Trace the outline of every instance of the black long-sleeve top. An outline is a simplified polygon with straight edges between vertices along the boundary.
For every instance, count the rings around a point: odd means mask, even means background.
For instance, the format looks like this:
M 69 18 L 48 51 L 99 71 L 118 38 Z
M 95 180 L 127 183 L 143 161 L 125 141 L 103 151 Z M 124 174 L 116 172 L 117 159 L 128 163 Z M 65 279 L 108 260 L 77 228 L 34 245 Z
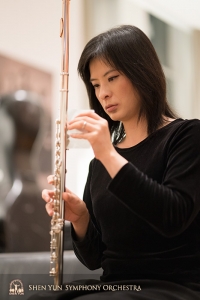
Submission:
M 88 177 L 83 197 L 91 217 L 85 238 L 81 241 L 76 241 L 72 226 L 72 234 L 74 250 L 80 261 L 90 269 L 103 268 L 102 281 L 146 278 L 194 281 L 200 281 L 200 146 L 200 120 L 187 120 L 177 119 L 169 124 L 150 135 L 144 140 L 135 146 L 123 149 L 116 147 L 117 152 L 129 161 L 123 166 L 112 180 L 102 163 L 98 159 L 93 159 L 90 164 Z

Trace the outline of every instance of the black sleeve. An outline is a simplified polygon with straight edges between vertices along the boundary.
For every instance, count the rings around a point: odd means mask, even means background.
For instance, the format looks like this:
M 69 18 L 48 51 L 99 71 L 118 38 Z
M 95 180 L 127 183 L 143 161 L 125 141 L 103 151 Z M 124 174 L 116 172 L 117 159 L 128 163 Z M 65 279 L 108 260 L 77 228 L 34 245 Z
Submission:
M 180 130 L 174 136 L 171 141 L 168 149 L 167 162 L 163 179 L 161 184 L 153 180 L 137 169 L 133 164 L 129 163 L 123 166 L 108 186 L 109 191 L 112 193 L 134 213 L 135 213 L 144 220 L 158 232 L 167 237 L 175 236 L 186 230 L 198 213 L 200 208 L 200 122 L 193 123 L 187 125 L 181 126 Z
M 99 229 L 95 218 L 93 213 L 92 204 L 90 193 L 90 182 L 92 174 L 92 166 L 93 160 L 90 164 L 88 177 L 87 180 L 84 192 L 83 199 L 85 202 L 90 214 L 90 219 L 86 235 L 82 241 L 77 241 L 76 238 L 74 231 L 73 226 L 71 226 L 71 232 L 74 251 L 77 257 L 88 269 L 93 270 L 97 269 L 101 267 L 102 254 L 104 249 L 104 245 L 102 242 L 100 229 Z

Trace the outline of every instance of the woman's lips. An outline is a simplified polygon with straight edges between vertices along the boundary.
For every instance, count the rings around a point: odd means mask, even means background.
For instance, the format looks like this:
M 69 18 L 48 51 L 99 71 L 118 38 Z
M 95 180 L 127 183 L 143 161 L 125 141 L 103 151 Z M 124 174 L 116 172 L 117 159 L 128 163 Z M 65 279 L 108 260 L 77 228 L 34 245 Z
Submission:
M 112 112 L 116 110 L 118 105 L 116 104 L 117 105 L 112 105 L 106 106 L 106 111 L 108 112 Z

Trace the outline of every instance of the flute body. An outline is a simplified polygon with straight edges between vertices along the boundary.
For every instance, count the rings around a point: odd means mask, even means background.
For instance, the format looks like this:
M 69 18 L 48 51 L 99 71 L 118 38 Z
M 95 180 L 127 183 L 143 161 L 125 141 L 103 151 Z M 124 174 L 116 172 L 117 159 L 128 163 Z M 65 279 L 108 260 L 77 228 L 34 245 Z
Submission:
M 54 209 L 53 215 L 51 221 L 51 228 L 50 233 L 51 237 L 50 246 L 50 276 L 54 276 L 54 285 L 58 286 L 62 284 L 63 272 L 63 246 L 64 224 L 64 202 L 62 199 L 62 194 L 65 190 L 66 159 L 66 151 L 68 143 L 68 138 L 66 132 L 67 113 L 68 105 L 68 88 L 69 66 L 69 10 L 70 0 L 62 0 L 62 17 L 60 21 L 61 52 L 61 68 L 60 77 L 61 81 L 60 94 L 59 118 L 56 122 L 56 134 L 55 157 L 54 182 L 54 197 L 53 199 Z

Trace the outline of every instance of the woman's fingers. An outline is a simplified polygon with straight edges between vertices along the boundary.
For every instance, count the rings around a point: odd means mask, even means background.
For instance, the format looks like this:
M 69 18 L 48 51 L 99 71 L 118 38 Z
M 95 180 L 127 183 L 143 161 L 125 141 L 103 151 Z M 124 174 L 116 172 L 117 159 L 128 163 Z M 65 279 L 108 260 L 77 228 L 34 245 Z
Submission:
M 53 203 L 54 191 L 45 189 L 42 192 L 42 198 L 43 198 L 46 203 L 47 201 L 46 207 L 45 205 L 46 209 L 46 210 L 49 216 L 52 216 L 53 214 L 53 207 L 54 207 Z
M 82 112 L 77 115 L 76 116 L 72 121 L 77 118 L 80 117 L 86 117 L 86 116 L 97 120 L 101 119 L 101 117 L 93 111 L 91 110 L 86 111 Z
M 54 182 L 54 175 L 49 175 L 47 178 L 47 180 L 48 184 L 52 184 L 53 186 Z
M 88 112 L 90 113 L 82 113 L 78 115 L 72 120 L 68 123 L 67 129 L 69 130 L 73 129 L 84 130 L 90 131 L 88 127 L 86 130 L 86 124 L 89 125 L 97 125 L 97 124 L 102 122 L 103 119 L 99 116 L 93 112 Z
M 88 140 L 88 141 L 92 147 L 95 157 L 100 160 L 107 155 L 106 154 L 106 153 L 110 154 L 110 151 L 114 149 L 111 140 L 109 128 L 107 120 L 103 118 L 102 118 L 96 114 L 91 112 L 90 112 L 86 114 L 80 114 L 70 122 L 69 122 L 68 126 L 68 130 L 72 130 L 69 134 L 72 138 L 79 139 L 83 139 Z M 77 132 L 73 132 L 73 130 L 77 130 Z
M 68 127 L 73 124 L 77 122 L 80 122 L 84 123 L 82 122 L 87 122 L 91 124 L 96 124 L 100 121 L 102 120 L 97 119 L 99 120 L 86 116 L 79 117 L 81 116 L 77 117 L 72 120 L 68 123 Z
M 98 123 L 98 121 L 93 122 L 95 121 L 93 119 L 91 122 L 91 119 L 89 120 L 86 118 L 75 119 L 71 124 L 68 125 L 68 133 L 71 137 L 72 134 L 86 133 L 91 132 L 97 129 Z M 73 130 L 78 130 L 78 132 L 73 132 Z
M 97 126 L 99 125 L 93 125 L 87 122 L 81 121 L 79 122 L 77 122 L 73 124 L 73 125 L 68 128 L 71 132 L 68 132 L 69 136 L 74 137 L 78 136 L 80 135 L 84 137 L 82 138 L 85 138 L 85 134 L 91 133 L 98 130 Z M 76 130 L 74 133 L 73 130 Z
M 53 211 L 54 213 L 53 208 L 53 204 L 54 203 L 50 202 L 46 204 L 46 210 L 49 216 L 53 216 Z
M 68 189 L 66 189 L 66 191 L 62 193 L 62 198 L 65 202 L 66 206 L 65 213 L 65 219 L 71 222 L 76 221 L 84 214 L 85 214 L 86 208 L 85 204 L 78 196 L 73 193 Z M 54 213 L 54 196 L 55 194 L 53 190 L 49 190 L 45 189 L 42 192 L 42 197 L 46 203 L 46 210 L 48 214 L 48 215 L 52 217 Z
M 42 197 L 47 203 L 51 201 L 51 200 L 54 196 L 54 192 L 55 191 L 51 190 L 44 189 L 42 192 Z
M 74 132 L 69 133 L 70 136 L 73 136 L 85 133 L 90 133 L 96 131 L 100 133 L 103 129 L 103 131 L 106 130 L 108 131 L 108 125 L 106 120 L 101 118 L 97 120 L 83 116 L 82 118 L 80 117 L 76 118 L 69 123 L 68 126 L 68 130 L 74 130 L 74 129 L 79 131 L 81 132 L 77 132 L 73 133 Z

